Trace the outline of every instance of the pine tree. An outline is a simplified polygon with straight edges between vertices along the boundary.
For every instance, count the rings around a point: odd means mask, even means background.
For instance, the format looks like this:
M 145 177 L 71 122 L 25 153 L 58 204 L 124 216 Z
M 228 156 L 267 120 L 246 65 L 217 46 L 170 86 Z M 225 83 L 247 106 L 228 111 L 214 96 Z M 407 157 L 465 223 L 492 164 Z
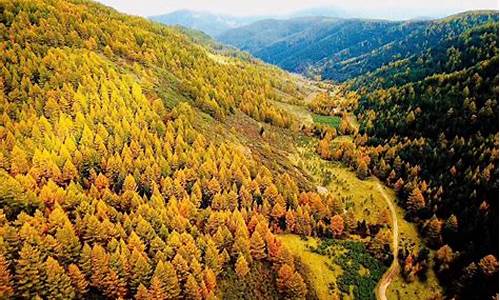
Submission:
M 91 260 L 92 264 L 91 275 L 90 277 L 92 286 L 101 289 L 105 289 L 105 280 L 107 275 L 109 271 L 109 257 L 106 251 L 103 247 L 96 243 L 92 249 Z
M 104 282 L 102 283 L 104 295 L 105 295 L 109 298 L 114 299 L 124 299 L 127 294 L 127 288 L 125 283 L 121 280 L 116 272 L 112 270 L 109 270 L 104 278 Z
M 359 162 L 358 166 L 356 170 L 356 173 L 359 178 L 364 179 L 369 175 L 369 171 L 368 166 L 365 160 L 363 159 L 362 158 Z
M 426 228 L 426 232 L 431 242 L 435 245 L 440 245 L 441 243 L 442 238 L 441 237 L 443 221 L 439 220 L 435 215 L 429 222 Z
M 6 260 L 3 255 L 0 255 L 0 299 L 8 299 L 13 296 L 14 292 L 14 289 L 12 285 L 12 280 L 10 272 L 8 268 L 8 264 Z
M 82 271 L 88 278 L 92 273 L 92 250 L 90 246 L 86 243 L 85 243 L 80 254 L 80 257 L 79 264 Z
M 88 290 L 88 282 L 84 275 L 80 270 L 77 265 L 71 263 L 68 267 L 68 274 L 71 280 L 72 284 L 77 296 L 77 298 L 84 298 L 84 297 Z
M 67 221 L 62 228 L 57 229 L 56 238 L 59 243 L 58 256 L 64 264 L 68 264 L 74 261 L 76 261 L 80 253 L 81 245 L 79 240 L 74 231 L 73 227 L 69 221 Z
M 176 254 L 172 261 L 172 264 L 176 271 L 180 283 L 184 283 L 187 279 L 187 277 L 189 273 L 189 267 L 186 261 L 181 255 L 177 254 Z
M 131 256 L 130 260 L 132 264 L 130 272 L 130 280 L 129 284 L 133 293 L 136 292 L 138 287 L 141 283 L 144 284 L 148 283 L 150 281 L 151 271 L 151 267 L 147 260 L 145 256 L 137 251 L 135 248 Z
M 71 282 L 70 278 L 56 260 L 49 256 L 45 264 L 45 269 L 46 279 L 45 292 L 48 299 L 71 299 L 75 298 L 76 294 Z
M 209 293 L 215 290 L 217 285 L 217 281 L 216 274 L 209 268 L 205 267 L 204 272 L 204 281 L 207 289 Z
M 307 287 L 302 277 L 298 272 L 294 272 L 294 273 L 287 283 L 288 292 L 290 300 L 291 299 L 305 299 L 305 296 L 307 292 Z
M 330 229 L 334 237 L 338 237 L 342 235 L 344 228 L 344 221 L 341 215 L 336 215 L 330 219 Z
M 153 276 L 157 278 L 160 282 L 162 288 L 167 294 L 167 299 L 177 299 L 180 294 L 180 289 L 179 282 L 174 266 L 169 262 L 164 263 L 160 260 L 156 268 Z
M 135 295 L 135 299 L 138 300 L 149 300 L 150 298 L 150 296 L 147 288 L 141 283 L 138 287 Z
M 201 300 L 202 298 L 199 286 L 196 281 L 196 280 L 193 275 L 189 274 L 186 281 L 185 288 L 184 293 L 185 291 L 185 299 L 192 300 Z
M 148 292 L 150 299 L 155 300 L 162 300 L 167 299 L 167 294 L 163 288 L 158 278 L 153 276 L 150 287 L 148 291 Z
M 454 255 L 453 251 L 451 247 L 447 245 L 444 245 L 436 251 L 434 258 L 435 258 L 438 268 L 439 266 L 439 271 L 441 271 L 449 269 L 450 265 L 454 259 Z
M 292 277 L 294 270 L 291 266 L 287 264 L 283 264 L 280 268 L 278 272 L 277 283 L 278 289 L 282 292 L 286 292 L 288 280 Z
M 25 298 L 32 298 L 38 295 L 44 295 L 45 291 L 44 289 L 45 275 L 44 264 L 42 260 L 40 251 L 29 244 L 25 243 L 20 251 L 16 266 L 16 274 L 15 278 L 16 282 L 18 295 Z
M 445 224 L 445 229 L 452 233 L 456 233 L 458 230 L 458 220 L 456 216 L 457 215 L 452 214 L 447 220 Z
M 283 264 L 280 268 L 278 272 L 277 283 L 279 291 L 283 294 L 286 299 L 304 299 L 307 292 L 307 288 L 302 278 L 299 273 L 295 271 L 291 266 L 287 264 Z
M 496 273 L 498 273 L 499 267 L 498 261 L 496 257 L 493 255 L 486 255 L 485 257 L 481 258 L 481 259 L 478 264 L 479 267 L 482 272 L 486 277 L 490 277 L 494 275 Z
M 66 182 L 68 182 L 74 180 L 78 175 L 78 171 L 70 159 L 67 159 L 63 167 L 62 172 L 62 180 Z
M 407 203 L 408 209 L 412 214 L 416 214 L 420 209 L 424 208 L 426 203 L 424 197 L 421 192 L 419 188 L 414 188 L 408 199 Z
M 265 258 L 266 257 L 265 248 L 265 243 L 258 231 L 254 231 L 254 232 L 251 237 L 250 244 L 250 253 L 253 258 L 257 260 L 260 260 Z
M 215 244 L 211 238 L 209 238 L 207 242 L 207 245 L 205 251 L 205 264 L 217 274 L 218 274 L 222 271 L 220 262 L 219 261 L 219 254 L 217 248 Z
M 17 146 L 14 146 L 14 147 L 11 154 L 11 164 L 10 171 L 12 175 L 25 174 L 28 170 L 29 166 L 29 162 L 28 162 L 26 153 L 22 149 Z
M 235 271 L 239 278 L 243 279 L 247 275 L 250 270 L 250 269 L 246 260 L 244 256 L 240 254 L 236 262 L 235 267 Z

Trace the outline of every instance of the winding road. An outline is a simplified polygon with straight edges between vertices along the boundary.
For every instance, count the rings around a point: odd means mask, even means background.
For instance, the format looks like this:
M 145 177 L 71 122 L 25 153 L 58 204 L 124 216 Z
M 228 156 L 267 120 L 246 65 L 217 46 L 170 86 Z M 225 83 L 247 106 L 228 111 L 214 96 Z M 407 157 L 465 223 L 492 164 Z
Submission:
M 390 285 L 394 278 L 398 276 L 399 270 L 398 254 L 399 252 L 399 233 L 398 220 L 395 207 L 393 202 L 390 198 L 386 193 L 381 183 L 378 183 L 377 186 L 378 191 L 380 192 L 387 204 L 389 208 L 391 213 L 392 225 L 392 234 L 393 232 L 392 240 L 393 260 L 389 268 L 383 275 L 376 287 L 375 292 L 377 300 L 387 300 L 386 291 L 389 285 Z M 317 91 L 308 94 L 305 100 L 305 104 L 310 103 L 318 93 Z M 323 191 L 320 186 L 317 192 Z
M 379 191 L 382 195 L 387 203 L 391 212 L 392 223 L 393 237 L 392 250 L 393 248 L 393 261 L 390 267 L 384 274 L 378 284 L 375 292 L 377 300 L 387 300 L 386 293 L 387 288 L 395 277 L 398 275 L 399 269 L 398 257 L 399 245 L 399 231 L 396 212 L 394 204 L 387 195 L 383 188 L 380 182 L 377 187 Z

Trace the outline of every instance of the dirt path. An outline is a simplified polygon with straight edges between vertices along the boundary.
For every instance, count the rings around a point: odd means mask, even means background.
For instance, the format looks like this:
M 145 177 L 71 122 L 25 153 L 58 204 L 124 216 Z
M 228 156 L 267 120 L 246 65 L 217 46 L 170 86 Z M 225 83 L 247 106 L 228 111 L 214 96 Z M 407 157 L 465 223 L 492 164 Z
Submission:
M 393 246 L 392 244 L 394 258 L 392 263 L 388 270 L 384 274 L 378 284 L 376 288 L 376 298 L 379 300 L 387 300 L 386 293 L 387 288 L 395 277 L 398 275 L 399 269 L 398 257 L 399 245 L 399 231 L 396 212 L 394 204 L 387 195 L 383 188 L 379 182 L 378 189 L 386 201 L 388 205 L 391 212 L 392 221 L 393 237 Z
M 399 232 L 398 221 L 393 201 L 390 198 L 386 193 L 382 185 L 378 182 L 377 188 L 383 197 L 387 204 L 391 213 L 393 238 L 392 236 L 393 243 L 392 246 L 394 259 L 390 267 L 384 274 L 378 284 L 375 290 L 376 298 L 379 300 L 387 300 L 386 293 L 387 288 L 391 283 L 394 278 L 398 276 L 399 268 L 398 258 L 399 244 Z M 306 105 L 311 102 L 314 98 L 319 92 L 317 91 L 310 92 L 304 100 L 304 102 Z M 354 116 L 348 116 L 348 121 L 357 128 L 357 123 Z M 318 192 L 325 192 L 326 188 L 322 187 L 318 187 Z M 307 116 L 302 116 L 303 119 Z

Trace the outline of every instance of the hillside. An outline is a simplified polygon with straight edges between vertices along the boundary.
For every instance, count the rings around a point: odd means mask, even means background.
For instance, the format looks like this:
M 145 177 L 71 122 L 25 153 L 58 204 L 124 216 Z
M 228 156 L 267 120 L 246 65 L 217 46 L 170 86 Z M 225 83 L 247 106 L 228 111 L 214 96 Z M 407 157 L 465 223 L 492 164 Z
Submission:
M 382 238 L 392 229 L 373 215 L 363 221 L 361 198 L 356 197 L 356 209 L 350 208 L 340 192 L 321 188 L 309 170 L 295 161 L 299 140 L 305 138 L 317 144 L 317 137 L 309 137 L 303 132 L 330 132 L 328 128 L 314 124 L 304 127 L 300 118 L 285 111 L 281 106 L 298 105 L 319 87 L 313 83 L 219 46 L 202 34 L 120 14 L 110 8 L 88 1 L 50 1 L 16 0 L 2 3 L 0 18 L 1 55 L 0 102 L 0 298 L 71 299 L 284 299 L 314 299 L 318 297 L 317 284 L 278 235 L 285 233 L 325 239 L 346 240 L 337 247 L 354 253 L 337 262 L 342 269 L 353 263 L 364 272 L 351 281 L 341 275 L 327 277 L 332 284 L 326 291 L 329 295 L 348 296 L 353 288 L 360 299 L 375 297 L 374 288 L 391 259 L 390 240 Z M 347 176 L 355 176 L 346 167 L 340 167 Z
M 309 75 L 319 75 L 323 78 L 342 82 L 370 72 L 374 72 L 383 66 L 405 59 L 410 59 L 451 40 L 475 26 L 492 21 L 498 20 L 498 13 L 486 11 L 466 13 L 438 20 L 418 21 L 394 21 L 351 19 L 313 18 L 306 22 L 300 22 L 301 19 L 279 20 L 267 20 L 266 23 L 258 22 L 239 28 L 232 29 L 217 37 L 222 42 L 248 51 L 253 55 L 290 71 L 302 73 Z
M 202 32 L 122 14 L 112 9 L 88 0 L 8 0 L 0 3 L 0 299 L 356 299 L 486 299 L 498 294 L 498 43 L 497 17 L 487 13 L 468 14 L 434 22 L 437 44 L 430 40 L 410 49 L 404 44 L 386 52 L 365 52 L 364 46 L 353 46 L 350 51 L 367 58 L 362 64 L 374 66 L 373 73 L 350 64 L 343 74 L 346 84 L 312 81 L 265 63 L 234 48 L 221 45 Z M 387 30 L 385 37 L 368 42 L 375 48 L 427 22 L 411 22 L 397 30 L 393 22 L 311 18 L 297 18 L 294 27 L 282 22 L 273 37 L 282 40 L 324 34 L 326 44 L 332 41 L 322 26 L 346 29 L 334 38 L 340 42 L 346 33 L 357 33 L 360 44 L 378 30 Z M 388 58 L 393 51 L 412 52 L 414 48 L 428 49 L 397 63 Z M 405 38 L 412 42 L 435 35 L 418 29 Z M 307 35 L 301 28 L 316 23 Z M 449 63 L 438 64 L 446 52 Z M 405 78 L 406 65 L 414 71 Z
M 439 275 L 468 299 L 480 299 L 495 292 L 493 285 L 498 279 L 487 274 L 471 275 L 469 269 L 489 255 L 498 252 L 498 48 L 495 56 L 490 59 L 485 59 L 472 67 L 448 74 L 430 76 L 420 81 L 395 88 L 374 91 L 361 98 L 358 115 L 361 120 L 361 133 L 367 133 L 369 138 L 359 144 L 368 153 L 374 151 L 377 155 L 372 157 L 371 166 L 374 172 L 394 185 L 402 200 L 401 205 L 407 209 L 407 218 L 420 224 L 421 231 L 427 236 L 428 243 L 444 256 L 436 261 L 441 265 Z M 453 281 L 457 273 L 463 275 L 460 284 Z M 481 291 L 476 291 L 479 284 Z

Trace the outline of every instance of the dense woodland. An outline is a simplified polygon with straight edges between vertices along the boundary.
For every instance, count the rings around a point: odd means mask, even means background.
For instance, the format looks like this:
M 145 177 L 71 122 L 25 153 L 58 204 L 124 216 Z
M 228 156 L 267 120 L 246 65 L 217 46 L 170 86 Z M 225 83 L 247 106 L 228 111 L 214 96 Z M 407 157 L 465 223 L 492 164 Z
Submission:
M 318 153 L 324 158 L 342 161 L 355 169 L 361 179 L 373 174 L 382 179 L 398 192 L 401 206 L 405 208 L 407 219 L 417 223 L 429 246 L 437 251 L 435 257 L 435 269 L 451 295 L 459 295 L 465 299 L 484 299 L 498 292 L 498 228 L 498 120 L 498 21 L 489 21 L 470 29 L 465 29 L 470 24 L 482 19 L 482 15 L 469 14 L 449 19 L 453 28 L 462 28 L 463 33 L 454 38 L 450 38 L 435 48 L 429 48 L 424 54 L 389 64 L 373 72 L 355 78 L 349 82 L 351 88 L 357 90 L 361 96 L 355 112 L 361 122 L 359 132 L 353 141 L 336 142 L 327 134 L 318 145 Z M 403 274 L 409 282 L 425 273 L 419 257 L 403 250 L 400 260 Z M 337 110 L 341 102 L 331 96 L 312 103 L 321 103 L 332 110 Z M 322 113 L 329 114 L 329 110 L 323 108 Z
M 373 84 L 372 79 L 382 83 L 387 80 L 402 81 L 419 75 L 421 79 L 433 73 L 426 70 L 439 60 L 442 67 L 449 62 L 439 57 L 431 63 L 427 58 L 437 50 L 452 48 L 451 44 L 465 55 L 464 59 L 471 58 L 483 46 L 475 47 L 457 43 L 456 38 L 466 31 L 486 23 L 491 20 L 498 20 L 498 12 L 488 11 L 465 13 L 438 20 L 426 21 L 392 21 L 317 17 L 259 21 L 242 27 L 229 30 L 217 37 L 220 41 L 250 52 L 253 55 L 288 70 L 314 76 L 318 75 L 322 78 L 341 82 L 373 72 L 378 73 L 359 84 L 359 88 Z M 398 63 L 408 74 L 403 73 L 401 78 L 383 71 L 390 64 Z M 456 67 L 462 66 L 455 63 Z
M 0 298 L 43 299 L 222 299 L 316 299 L 301 265 L 276 235 L 284 232 L 325 239 L 314 251 L 328 254 L 328 248 L 341 244 L 347 251 L 333 262 L 346 268 L 336 285 L 347 294 L 352 288 L 356 299 L 373 299 L 373 289 L 391 259 L 388 217 L 382 211 L 375 225 L 358 219 L 331 193 L 318 194 L 308 179 L 275 167 L 259 153 L 249 152 L 238 138 L 225 138 L 213 129 L 237 114 L 280 131 L 298 128 L 296 119 L 273 103 L 286 97 L 300 97 L 296 82 L 282 70 L 258 62 L 244 53 L 217 44 L 204 35 L 187 29 L 163 26 L 140 18 L 122 15 L 107 7 L 85 0 L 9 0 L 0 2 Z M 407 211 L 407 218 L 417 223 L 428 244 L 418 252 L 401 250 L 402 271 L 408 282 L 419 279 L 433 265 L 446 288 L 446 294 L 464 299 L 483 299 L 498 293 L 498 31 L 498 16 L 487 13 L 460 16 L 434 23 L 418 22 L 401 25 L 386 38 L 399 40 L 384 53 L 359 62 L 364 68 L 347 65 L 342 79 L 351 79 L 336 91 L 317 94 L 307 107 L 318 115 L 341 117 L 339 128 L 323 126 L 301 127 L 303 133 L 323 138 L 316 149 L 322 158 L 342 161 L 353 168 L 361 179 L 375 174 L 398 192 L 401 206 Z M 384 40 L 353 45 L 351 53 L 383 45 Z M 340 240 L 351 233 L 363 238 L 363 243 Z M 368 28 L 397 24 L 390 22 L 367 22 Z M 354 113 L 360 121 L 359 130 L 347 117 Z M 371 273 L 365 278 L 358 271 L 368 266 Z M 335 140 L 336 135 L 353 135 L 353 139 Z M 334 21 L 347 27 L 353 21 Z M 393 53 L 409 53 L 395 60 Z M 406 50 L 407 42 L 418 45 Z M 234 129 L 225 128 L 229 133 L 237 136 Z
M 140 18 L 125 16 L 103 6 L 87 1 L 21 1 L 3 1 L 0 5 L 0 116 L 0 298 L 53 299 L 95 298 L 176 299 L 217 299 L 229 281 L 233 287 L 250 287 L 238 292 L 249 299 L 301 299 L 314 297 L 290 253 L 276 237 L 276 233 L 287 232 L 308 236 L 339 237 L 355 227 L 344 227 L 343 210 L 331 194 L 319 195 L 287 173 L 273 170 L 242 149 L 242 145 L 216 136 L 202 125 L 221 121 L 233 113 L 242 112 L 257 120 L 286 128 L 294 121 L 269 102 L 285 92 L 294 93 L 295 89 L 279 70 L 230 56 L 219 56 L 216 51 L 194 43 L 196 36 L 187 36 L 180 30 L 155 24 Z M 267 286 L 261 285 L 263 275 Z

